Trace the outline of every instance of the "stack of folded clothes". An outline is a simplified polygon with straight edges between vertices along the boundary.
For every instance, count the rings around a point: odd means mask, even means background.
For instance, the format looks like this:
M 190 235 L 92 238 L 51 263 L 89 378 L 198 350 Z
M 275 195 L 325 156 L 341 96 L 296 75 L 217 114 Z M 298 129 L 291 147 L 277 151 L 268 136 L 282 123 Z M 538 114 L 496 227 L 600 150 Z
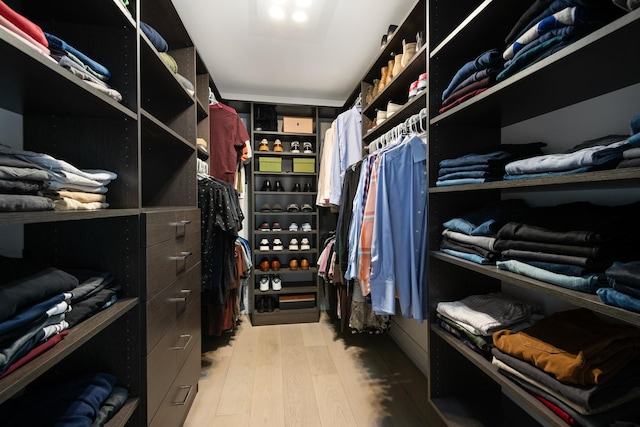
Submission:
M 615 422 L 637 422 L 640 418 L 640 329 L 631 326 L 607 323 L 585 308 L 554 313 L 519 331 L 504 329 L 493 334 L 493 364 L 498 366 L 500 372 L 530 393 L 571 425 L 589 427 L 618 425 Z
M 623 262 L 615 261 L 605 272 L 611 283 L 611 288 L 602 288 L 597 291 L 598 296 L 603 303 L 636 312 L 640 313 L 640 261 L 635 261 Z
M 436 308 L 439 326 L 458 338 L 470 348 L 488 358 L 493 347 L 492 333 L 505 328 L 510 328 L 518 330 L 530 326 L 542 316 L 535 314 L 538 309 L 534 304 L 530 304 L 501 293 L 493 293 L 484 295 L 473 295 L 458 301 L 438 303 Z
M 69 163 L 46 154 L 16 149 L 0 144 L 0 211 L 68 210 L 90 210 L 103 209 L 109 206 L 106 200 L 107 185 L 113 180 L 117 178 L 117 174 L 113 172 L 99 169 L 79 169 Z
M 192 82 L 178 72 L 178 65 L 174 58 L 169 54 L 167 53 L 169 49 L 168 43 L 156 29 L 150 25 L 144 22 L 140 22 L 140 28 L 158 52 L 162 60 L 165 64 L 174 74 L 178 81 L 191 96 L 195 96 L 195 88 Z
M 442 94 L 442 108 L 438 111 L 442 113 L 488 89 L 495 81 L 496 77 L 503 68 L 503 61 L 500 52 L 496 49 L 491 49 L 483 53 L 473 60 L 466 63 L 458 70 Z
M 578 291 L 592 293 L 603 287 L 608 287 L 609 281 L 602 273 L 615 261 L 639 259 L 640 251 L 635 240 L 640 228 L 637 218 L 640 213 L 640 202 L 625 205 L 609 206 L 598 205 L 588 202 L 573 202 L 554 206 L 532 208 L 521 214 L 517 220 L 506 223 L 498 232 L 494 246 L 504 260 L 496 263 L 498 268 L 524 275 Z
M 439 162 L 438 178 L 436 182 L 436 186 L 445 186 L 467 184 L 473 184 L 494 181 L 503 179 L 506 164 L 515 160 L 536 156 L 542 154 L 541 148 L 545 146 L 545 143 L 535 142 L 536 143 L 518 144 L 505 144 L 501 145 L 499 150 L 492 151 L 487 153 L 472 153 L 451 159 L 445 159 Z
M 40 27 L 25 17 L 16 12 L 0 0 L 0 26 L 8 31 L 27 46 L 32 49 L 44 55 L 48 58 L 50 54 L 49 45 L 44 33 Z
M 52 34 L 45 33 L 51 52 L 51 57 L 55 59 L 59 65 L 66 69 L 89 85 L 117 101 L 122 101 L 122 95 L 116 90 L 110 87 L 106 82 L 110 79 L 111 75 L 110 71 L 104 66 L 69 44 L 62 39 Z
M 610 1 L 594 0 L 537 0 L 521 17 L 505 40 L 507 47 L 502 55 L 505 60 L 504 69 L 496 77 L 496 81 L 501 81 L 545 58 L 599 28 L 620 17 L 624 12 Z
M 493 264 L 500 254 L 495 248 L 496 234 L 501 227 L 513 219 L 518 214 L 528 208 L 527 204 L 519 199 L 499 201 L 481 209 L 473 211 L 451 219 L 443 223 L 444 230 L 440 247 L 441 251 L 450 255 L 480 264 Z

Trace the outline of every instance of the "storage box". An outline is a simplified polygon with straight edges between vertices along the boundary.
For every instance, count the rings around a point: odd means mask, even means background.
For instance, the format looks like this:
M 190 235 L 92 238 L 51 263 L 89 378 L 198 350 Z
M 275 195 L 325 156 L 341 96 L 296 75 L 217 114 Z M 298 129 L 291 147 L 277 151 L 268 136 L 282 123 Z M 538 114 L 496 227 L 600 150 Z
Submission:
M 297 158 L 293 157 L 293 172 L 315 173 L 315 158 Z
M 281 310 L 294 309 L 311 308 L 315 307 L 315 294 L 300 294 L 298 295 L 285 295 L 279 296 L 279 307 Z
M 264 172 L 282 172 L 282 158 L 278 157 L 268 157 L 261 156 L 259 159 L 259 171 Z
M 313 119 L 308 117 L 299 117 L 283 116 L 283 132 L 301 133 L 306 134 L 310 134 L 314 133 L 313 128 Z

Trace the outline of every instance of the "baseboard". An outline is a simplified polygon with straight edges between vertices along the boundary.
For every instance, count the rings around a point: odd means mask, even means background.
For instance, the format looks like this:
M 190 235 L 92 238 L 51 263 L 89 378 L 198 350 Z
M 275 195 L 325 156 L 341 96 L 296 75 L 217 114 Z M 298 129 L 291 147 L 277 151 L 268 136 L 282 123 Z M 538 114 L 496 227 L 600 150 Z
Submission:
M 428 377 L 428 356 L 426 350 L 419 345 L 404 328 L 401 327 L 398 323 L 394 321 L 392 316 L 391 322 L 392 323 L 388 333 L 401 349 L 413 362 L 424 375 Z

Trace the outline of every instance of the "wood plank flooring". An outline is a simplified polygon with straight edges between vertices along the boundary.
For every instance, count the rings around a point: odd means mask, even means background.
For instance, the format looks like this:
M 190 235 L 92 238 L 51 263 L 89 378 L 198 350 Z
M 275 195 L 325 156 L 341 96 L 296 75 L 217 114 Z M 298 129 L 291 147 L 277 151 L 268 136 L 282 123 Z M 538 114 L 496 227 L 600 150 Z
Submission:
M 338 333 L 335 325 L 323 314 L 319 323 L 261 326 L 253 327 L 245 317 L 235 333 L 220 337 L 203 337 L 202 368 L 198 393 L 183 427 L 233 426 L 320 427 L 429 426 L 430 415 L 427 403 L 427 379 L 387 335 L 343 335 Z

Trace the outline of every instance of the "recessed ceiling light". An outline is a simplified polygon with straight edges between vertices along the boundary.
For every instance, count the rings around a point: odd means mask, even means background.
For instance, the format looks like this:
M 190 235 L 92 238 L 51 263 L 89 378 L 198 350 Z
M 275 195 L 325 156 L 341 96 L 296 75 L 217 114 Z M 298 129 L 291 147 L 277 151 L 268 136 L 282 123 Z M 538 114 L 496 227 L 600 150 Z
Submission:
M 301 11 L 297 11 L 292 14 L 292 19 L 297 22 L 305 22 L 308 18 L 307 14 L 305 12 Z
M 281 8 L 276 6 L 272 6 L 269 10 L 269 15 L 274 19 L 278 20 L 282 20 L 285 16 L 284 10 Z
M 310 6 L 312 2 L 312 0 L 297 0 L 296 3 L 298 7 L 300 7 L 305 8 Z

